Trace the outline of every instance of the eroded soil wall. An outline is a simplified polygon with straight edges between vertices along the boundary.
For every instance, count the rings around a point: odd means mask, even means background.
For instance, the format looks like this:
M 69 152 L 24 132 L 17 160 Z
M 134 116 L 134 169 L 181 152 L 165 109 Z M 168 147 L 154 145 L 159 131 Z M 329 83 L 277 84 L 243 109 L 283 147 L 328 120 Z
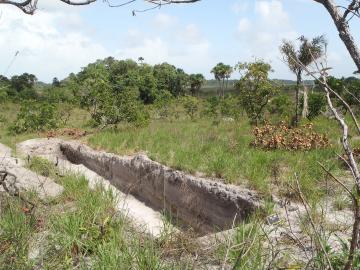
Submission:
M 134 157 L 124 157 L 103 152 L 99 152 L 76 142 L 64 142 L 59 146 L 63 153 L 71 162 L 84 165 L 110 181 L 115 186 L 122 191 L 133 195 L 153 208 L 160 211 L 165 208 L 171 215 L 173 219 L 178 219 L 183 224 L 189 225 L 197 231 L 202 234 L 223 230 L 231 228 L 234 218 L 238 222 L 244 219 L 260 207 L 260 202 L 257 196 L 254 192 L 238 187 L 223 184 L 218 182 L 203 178 L 198 178 L 172 169 L 151 160 L 146 155 L 138 155 Z

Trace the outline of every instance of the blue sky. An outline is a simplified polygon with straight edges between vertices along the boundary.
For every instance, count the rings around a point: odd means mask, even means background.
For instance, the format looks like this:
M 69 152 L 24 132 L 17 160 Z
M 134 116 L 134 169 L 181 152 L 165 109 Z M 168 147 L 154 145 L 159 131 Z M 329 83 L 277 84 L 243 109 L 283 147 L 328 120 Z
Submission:
M 329 41 L 328 54 L 328 64 L 333 68 L 332 73 L 336 76 L 350 76 L 356 68 L 341 41 L 329 16 L 323 7 L 312 0 L 203 0 L 196 4 L 168 6 L 132 16 L 131 10 L 147 7 L 140 2 L 120 8 L 109 8 L 102 1 L 85 7 L 71 7 L 54 0 L 39 0 L 40 8 L 34 16 L 25 15 L 15 8 L 1 5 L 0 30 L 0 74 L 5 72 L 16 51 L 20 52 L 13 64 L 7 72 L 7 76 L 24 72 L 34 73 L 40 80 L 49 82 L 53 77 L 64 78 L 69 72 L 77 72 L 88 63 L 107 56 L 113 56 L 120 59 L 144 57 L 146 62 L 154 64 L 166 61 L 182 68 L 189 73 L 199 72 L 211 79 L 210 69 L 219 61 L 235 66 L 238 61 L 250 61 L 256 57 L 271 62 L 274 69 L 273 78 L 294 79 L 281 59 L 278 48 L 282 39 L 294 40 L 301 35 L 311 37 L 324 33 Z M 355 19 L 351 25 L 356 41 L 360 41 L 360 21 Z M 113 0 L 114 4 L 121 1 Z

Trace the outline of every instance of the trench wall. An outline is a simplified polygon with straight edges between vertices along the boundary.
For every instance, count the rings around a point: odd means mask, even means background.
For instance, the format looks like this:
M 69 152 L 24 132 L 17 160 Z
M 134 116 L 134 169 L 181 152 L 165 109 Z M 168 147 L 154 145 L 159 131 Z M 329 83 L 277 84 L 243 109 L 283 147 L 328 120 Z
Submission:
M 184 226 L 190 226 L 195 229 L 198 233 L 203 234 L 214 232 L 231 228 L 235 215 L 236 217 L 236 222 L 243 220 L 257 209 L 261 208 L 261 204 L 259 199 L 255 192 L 237 187 L 228 185 L 208 179 L 195 177 L 170 168 L 151 160 L 146 155 L 138 155 L 134 157 L 123 157 L 108 153 L 96 151 L 87 146 L 74 142 L 63 142 L 59 145 L 61 150 L 68 160 L 74 163 L 84 165 L 110 181 L 112 184 L 123 192 L 131 194 L 151 207 L 157 210 L 163 210 L 164 208 L 171 213 L 172 217 L 179 220 Z

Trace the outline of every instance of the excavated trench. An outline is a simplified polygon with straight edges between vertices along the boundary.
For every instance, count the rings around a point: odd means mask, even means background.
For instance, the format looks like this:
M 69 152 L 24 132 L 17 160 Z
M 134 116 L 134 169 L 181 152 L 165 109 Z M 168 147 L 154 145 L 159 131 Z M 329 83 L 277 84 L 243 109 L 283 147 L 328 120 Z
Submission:
M 88 179 L 90 186 L 99 183 L 104 184 L 113 190 L 122 200 L 118 205 L 119 211 L 126 212 L 128 216 L 152 235 L 159 236 L 164 225 L 164 219 L 161 213 L 167 213 L 178 228 L 186 229 L 191 228 L 200 236 L 229 229 L 236 223 L 244 220 L 256 210 L 262 208 L 261 201 L 255 192 L 238 186 L 228 185 L 212 179 L 200 178 L 172 169 L 150 159 L 145 155 L 137 155 L 132 157 L 122 156 L 94 150 L 87 146 L 76 141 L 65 141 L 57 139 L 33 139 L 21 143 L 16 146 L 19 154 L 27 158 L 38 156 L 45 158 L 57 164 L 59 168 L 84 175 Z
M 172 220 L 177 220 L 183 226 L 192 228 L 201 235 L 214 232 L 230 229 L 234 222 L 242 221 L 260 207 L 261 203 L 255 192 L 235 186 L 228 185 L 208 179 L 195 177 L 170 168 L 151 160 L 146 155 L 138 155 L 134 157 L 124 157 L 108 153 L 96 151 L 87 146 L 74 142 L 60 142 L 60 148 L 64 156 L 71 162 L 77 164 L 82 164 L 106 179 L 118 189 L 127 194 L 131 194 L 136 198 L 157 211 L 165 211 L 171 215 Z

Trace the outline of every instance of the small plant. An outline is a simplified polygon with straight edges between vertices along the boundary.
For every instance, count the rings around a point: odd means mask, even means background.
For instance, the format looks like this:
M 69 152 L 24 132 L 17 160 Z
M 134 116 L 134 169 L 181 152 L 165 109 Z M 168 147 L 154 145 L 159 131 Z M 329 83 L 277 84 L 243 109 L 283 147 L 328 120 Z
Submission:
M 312 124 L 308 124 L 298 128 L 290 128 L 285 125 L 284 122 L 280 122 L 278 125 L 274 125 L 266 124 L 261 127 L 256 127 L 252 130 L 255 136 L 255 140 L 250 144 L 255 147 L 267 150 L 281 149 L 290 150 L 310 150 L 314 149 L 323 148 L 330 146 L 329 139 L 324 135 L 316 133 L 312 128 Z

